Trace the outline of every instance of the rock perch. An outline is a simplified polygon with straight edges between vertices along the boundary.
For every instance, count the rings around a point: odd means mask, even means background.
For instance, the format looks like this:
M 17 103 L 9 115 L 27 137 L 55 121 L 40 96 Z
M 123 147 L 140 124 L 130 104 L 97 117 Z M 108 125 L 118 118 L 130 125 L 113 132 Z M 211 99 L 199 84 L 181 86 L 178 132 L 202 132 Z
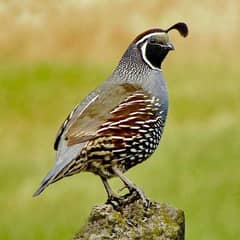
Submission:
M 131 239 L 137 239 L 152 240 L 156 239 L 163 240 L 184 240 L 185 225 L 184 212 L 169 205 L 152 202 L 150 208 L 145 209 L 141 200 L 138 200 L 122 208 L 121 211 L 117 211 L 109 204 L 104 204 L 96 206 L 91 211 L 87 224 L 75 235 L 74 240 L 80 240 L 87 239 L 91 240 L 110 239 L 126 240 Z

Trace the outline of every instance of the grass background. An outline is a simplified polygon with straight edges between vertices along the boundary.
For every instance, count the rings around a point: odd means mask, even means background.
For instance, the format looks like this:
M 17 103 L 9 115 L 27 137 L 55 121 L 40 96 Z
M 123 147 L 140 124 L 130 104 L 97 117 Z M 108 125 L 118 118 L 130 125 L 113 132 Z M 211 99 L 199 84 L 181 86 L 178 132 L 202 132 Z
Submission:
M 164 3 L 157 1 L 121 1 L 117 2 L 103 1 L 35 1 L 29 0 L 24 2 L 14 1 L 1 1 L 0 6 L 0 96 L 1 110 L 0 127 L 1 144 L 0 153 L 0 239 L 70 239 L 85 221 L 92 206 L 104 202 L 106 198 L 100 178 L 85 173 L 63 180 L 49 187 L 45 193 L 34 200 L 31 195 L 54 162 L 54 153 L 52 147 L 56 131 L 66 115 L 87 93 L 102 82 L 109 75 L 129 43 L 138 33 L 150 27 L 161 26 L 166 27 L 180 20 L 189 23 L 190 35 L 187 39 L 183 39 L 173 32 L 170 37 L 176 48 L 167 58 L 164 65 L 164 71 L 170 94 L 170 110 L 167 124 L 161 144 L 155 154 L 146 162 L 129 171 L 127 175 L 138 185 L 142 187 L 150 198 L 162 202 L 170 203 L 177 207 L 184 209 L 186 216 L 186 239 L 235 239 L 239 238 L 240 192 L 239 155 L 240 139 L 239 120 L 240 116 L 239 99 L 240 86 L 239 53 L 239 13 L 240 4 L 236 1 L 208 1 L 204 0 L 200 3 L 189 1 L 168 1 Z M 115 178 L 111 182 L 115 188 L 119 187 L 119 182 Z

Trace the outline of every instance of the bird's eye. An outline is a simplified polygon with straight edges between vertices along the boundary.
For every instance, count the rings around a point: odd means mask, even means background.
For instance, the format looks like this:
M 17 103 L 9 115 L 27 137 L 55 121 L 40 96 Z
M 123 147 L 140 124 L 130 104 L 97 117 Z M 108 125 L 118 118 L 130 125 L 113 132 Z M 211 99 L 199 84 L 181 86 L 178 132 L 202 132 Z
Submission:
M 149 42 L 152 44 L 156 44 L 157 42 L 158 41 L 154 38 L 150 38 Z

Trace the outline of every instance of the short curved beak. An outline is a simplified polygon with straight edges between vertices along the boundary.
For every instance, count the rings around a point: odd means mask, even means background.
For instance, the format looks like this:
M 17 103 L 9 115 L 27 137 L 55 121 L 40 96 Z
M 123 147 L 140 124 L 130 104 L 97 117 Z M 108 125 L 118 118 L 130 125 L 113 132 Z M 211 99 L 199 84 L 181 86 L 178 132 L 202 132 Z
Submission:
M 172 43 L 168 43 L 164 45 L 164 48 L 167 50 L 175 50 L 175 49 Z

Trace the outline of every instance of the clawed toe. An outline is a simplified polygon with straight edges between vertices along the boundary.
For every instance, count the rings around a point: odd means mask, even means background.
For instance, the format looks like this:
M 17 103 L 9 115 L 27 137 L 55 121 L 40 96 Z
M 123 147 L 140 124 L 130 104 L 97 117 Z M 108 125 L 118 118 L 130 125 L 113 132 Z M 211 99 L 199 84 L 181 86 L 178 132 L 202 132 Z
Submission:
M 110 204 L 114 205 L 118 204 L 119 205 L 121 201 L 121 197 L 118 197 L 112 196 L 108 198 L 106 202 L 106 204 Z
M 122 207 L 123 207 L 128 203 L 128 199 L 125 198 L 125 196 L 119 197 L 112 196 L 108 198 L 106 202 L 106 204 L 108 204 L 112 205 L 115 210 L 120 211 Z
M 147 198 L 145 194 L 141 189 L 137 188 L 134 188 L 130 190 L 130 194 L 133 195 L 135 195 L 134 201 L 135 200 L 141 199 L 143 202 L 143 204 L 145 208 L 149 208 L 150 204 L 150 202 L 148 198 Z
M 131 189 L 128 193 L 122 196 L 110 196 L 107 201 L 106 204 L 110 204 L 115 208 L 113 209 L 119 210 L 125 206 L 132 203 L 137 200 L 141 199 L 143 203 L 145 209 L 148 209 L 150 205 L 150 201 L 149 200 L 145 195 L 143 191 L 139 189 Z
M 106 178 L 102 177 L 101 178 L 102 180 L 108 195 L 108 199 L 106 203 L 111 205 L 116 209 L 120 209 L 128 204 L 140 199 L 142 200 L 143 204 L 146 209 L 150 206 L 150 202 L 143 191 L 139 188 L 134 185 L 129 179 L 125 177 L 119 169 L 115 167 L 113 167 L 113 171 L 116 175 L 120 177 L 124 184 L 124 187 L 119 190 L 120 191 L 121 191 L 127 187 L 129 191 L 130 192 L 122 196 L 120 196 L 112 191 L 108 183 Z

